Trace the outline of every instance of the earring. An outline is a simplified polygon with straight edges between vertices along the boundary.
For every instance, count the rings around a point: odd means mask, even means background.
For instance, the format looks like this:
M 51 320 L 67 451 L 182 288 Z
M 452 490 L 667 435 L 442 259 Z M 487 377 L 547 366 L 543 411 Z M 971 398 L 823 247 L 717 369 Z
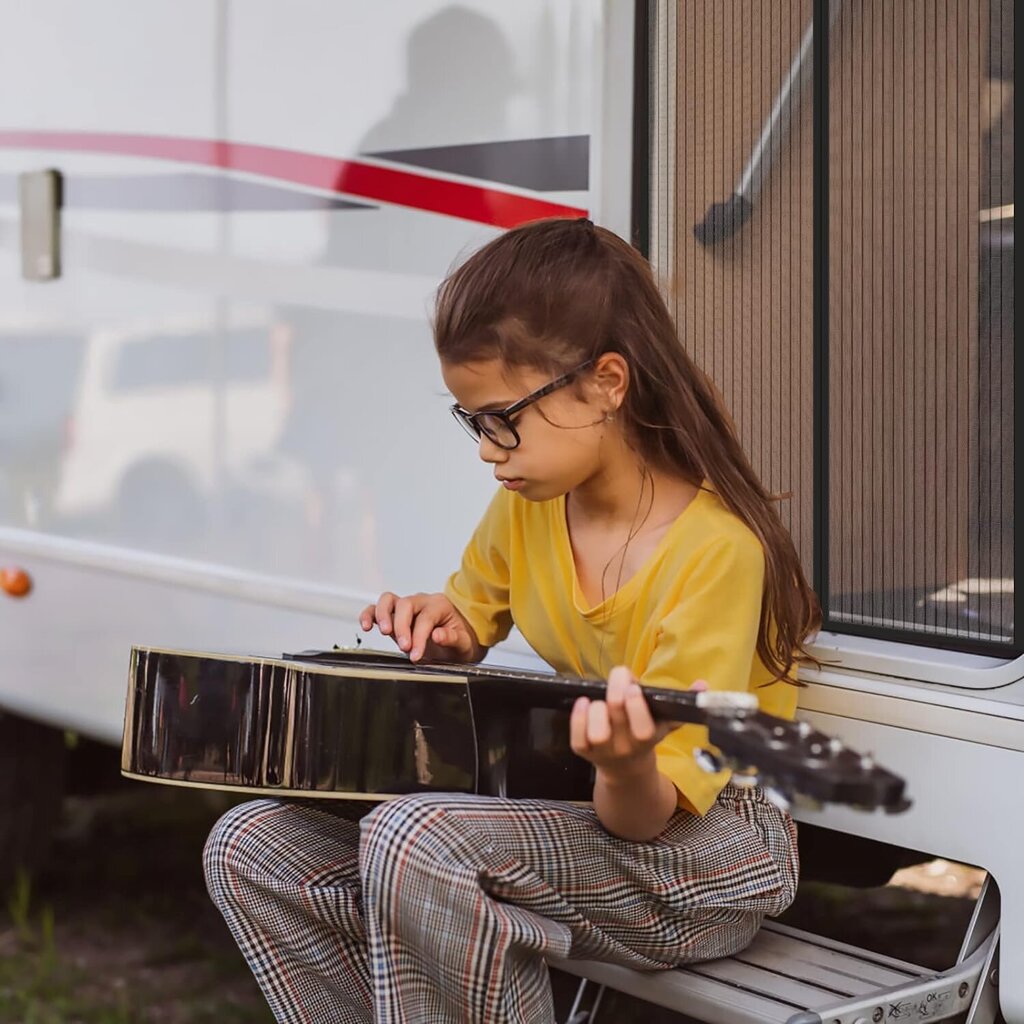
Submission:
M 604 420 L 605 422 L 614 420 L 614 414 L 612 411 L 608 411 L 605 415 Z

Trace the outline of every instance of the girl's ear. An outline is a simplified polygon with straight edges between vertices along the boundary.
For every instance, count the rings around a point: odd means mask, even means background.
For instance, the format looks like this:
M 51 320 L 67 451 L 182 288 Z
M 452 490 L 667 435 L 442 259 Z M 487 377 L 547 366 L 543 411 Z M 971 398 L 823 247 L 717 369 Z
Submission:
M 600 355 L 594 366 L 593 381 L 599 393 L 599 400 L 604 401 L 604 411 L 613 414 L 621 407 L 628 389 L 630 378 L 629 365 L 623 356 L 615 351 Z

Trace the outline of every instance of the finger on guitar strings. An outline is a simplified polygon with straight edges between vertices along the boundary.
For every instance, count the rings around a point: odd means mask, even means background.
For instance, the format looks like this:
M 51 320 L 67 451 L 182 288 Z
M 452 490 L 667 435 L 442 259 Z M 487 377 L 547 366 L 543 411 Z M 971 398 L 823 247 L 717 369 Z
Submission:
M 590 745 L 587 733 L 587 726 L 589 714 L 590 699 L 582 695 L 574 703 L 570 716 L 570 746 L 574 753 L 580 756 L 586 756 L 590 751 Z
M 608 701 L 592 701 L 589 706 L 587 716 L 587 739 L 591 748 L 603 746 L 612 740 L 616 726 L 621 727 L 622 722 L 617 720 L 613 723 Z
M 417 594 L 409 597 L 398 598 L 395 604 L 393 623 L 393 629 L 396 642 L 402 650 L 408 652 L 413 645 L 412 634 L 414 626 L 414 622 L 419 616 L 423 606 L 423 595 Z
M 375 615 L 379 630 L 384 635 L 390 635 L 392 631 L 392 618 L 397 597 L 393 592 L 384 592 L 380 596 L 375 607 Z
M 442 648 L 459 648 L 459 636 L 455 627 L 437 626 L 432 629 L 428 639 L 436 646 Z M 422 645 L 416 645 L 410 656 L 414 661 L 425 654 L 425 650 L 418 650 Z
M 373 627 L 375 620 L 376 605 L 370 604 L 360 613 L 359 618 L 360 627 L 365 631 L 370 631 Z
M 641 686 L 632 682 L 626 692 L 624 704 L 624 710 L 633 738 L 642 743 L 647 743 L 655 738 L 657 729 L 655 722 L 643 694 Z
M 436 634 L 440 633 L 444 636 L 444 630 L 438 626 L 438 614 L 436 608 L 432 608 L 429 602 L 425 602 L 417 612 L 413 625 L 410 647 L 410 660 L 417 661 L 423 657 L 428 641 L 433 640 Z M 444 639 L 435 642 L 444 645 Z
M 626 700 L 626 695 L 634 681 L 632 672 L 623 665 L 614 667 L 608 675 L 608 684 L 605 690 L 604 698 L 608 704 L 608 708 L 613 722 L 618 723 L 626 721 L 626 712 L 624 707 Z

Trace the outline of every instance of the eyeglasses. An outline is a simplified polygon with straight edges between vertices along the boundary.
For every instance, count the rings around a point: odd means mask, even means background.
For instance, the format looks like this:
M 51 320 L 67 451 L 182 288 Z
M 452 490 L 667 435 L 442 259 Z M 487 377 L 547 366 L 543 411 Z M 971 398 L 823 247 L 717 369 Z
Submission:
M 488 410 L 472 413 L 457 404 L 451 406 L 451 413 L 467 433 L 477 442 L 484 435 L 501 449 L 510 450 L 517 448 L 522 441 L 511 418 L 540 399 L 569 384 L 575 377 L 593 364 L 593 360 L 589 359 L 580 365 L 501 410 Z

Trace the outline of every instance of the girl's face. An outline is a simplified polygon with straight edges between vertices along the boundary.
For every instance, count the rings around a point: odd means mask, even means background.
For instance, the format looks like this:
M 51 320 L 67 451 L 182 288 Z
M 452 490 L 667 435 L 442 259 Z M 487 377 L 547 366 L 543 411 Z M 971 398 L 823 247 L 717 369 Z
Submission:
M 588 371 L 583 371 L 574 381 L 536 400 L 511 418 L 521 444 L 509 451 L 482 434 L 478 442 L 479 458 L 493 466 L 494 475 L 503 485 L 531 500 L 542 501 L 567 493 L 592 477 L 600 468 L 600 443 L 609 425 L 605 415 L 610 405 L 588 384 Z M 441 362 L 442 375 L 457 404 L 468 413 L 502 410 L 553 381 L 551 374 L 530 368 L 510 367 L 498 359 L 460 363 Z

